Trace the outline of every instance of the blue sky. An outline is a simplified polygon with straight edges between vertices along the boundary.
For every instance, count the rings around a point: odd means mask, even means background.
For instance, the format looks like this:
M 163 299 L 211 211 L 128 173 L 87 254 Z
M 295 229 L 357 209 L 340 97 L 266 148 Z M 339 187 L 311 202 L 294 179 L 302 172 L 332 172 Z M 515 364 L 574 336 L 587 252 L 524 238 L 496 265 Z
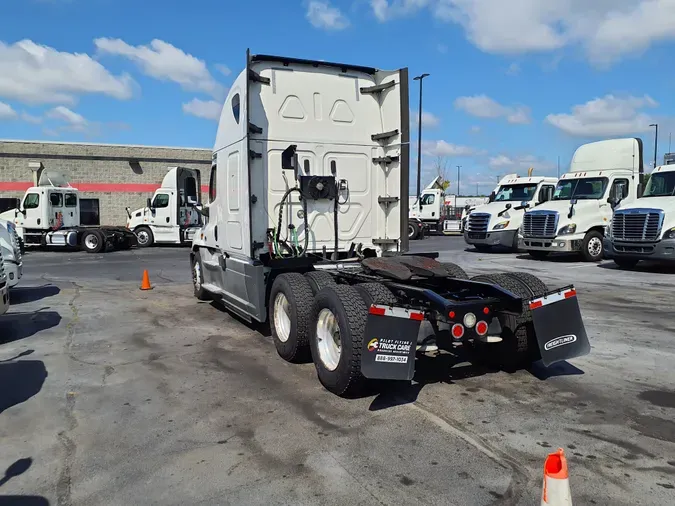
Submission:
M 457 164 L 462 166 L 462 193 L 488 192 L 499 174 L 526 171 L 531 165 L 537 174 L 555 174 L 558 155 L 563 172 L 576 146 L 588 141 L 617 136 L 640 136 L 645 142 L 645 159 L 653 159 L 653 122 L 660 124 L 659 161 L 668 149 L 668 133 L 675 130 L 672 53 L 675 48 L 675 0 L 364 0 L 259 0 L 254 2 L 155 0 L 4 0 L 0 26 L 0 138 L 211 147 L 217 125 L 213 119 L 230 83 L 243 66 L 247 46 L 254 52 L 347 62 L 391 69 L 408 66 L 411 77 L 425 71 L 432 75 L 424 81 L 423 180 L 429 180 L 438 156 L 443 157 L 453 189 Z M 411 81 L 411 110 L 417 111 L 418 85 Z

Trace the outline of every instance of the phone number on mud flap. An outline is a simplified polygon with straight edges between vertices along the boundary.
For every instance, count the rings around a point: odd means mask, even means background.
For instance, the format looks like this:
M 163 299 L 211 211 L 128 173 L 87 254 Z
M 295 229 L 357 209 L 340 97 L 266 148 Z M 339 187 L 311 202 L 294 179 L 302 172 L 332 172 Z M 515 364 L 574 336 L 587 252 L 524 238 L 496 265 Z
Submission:
M 407 363 L 409 357 L 405 356 L 398 356 L 386 355 L 378 354 L 375 358 L 376 363 L 377 362 L 384 362 L 403 363 Z

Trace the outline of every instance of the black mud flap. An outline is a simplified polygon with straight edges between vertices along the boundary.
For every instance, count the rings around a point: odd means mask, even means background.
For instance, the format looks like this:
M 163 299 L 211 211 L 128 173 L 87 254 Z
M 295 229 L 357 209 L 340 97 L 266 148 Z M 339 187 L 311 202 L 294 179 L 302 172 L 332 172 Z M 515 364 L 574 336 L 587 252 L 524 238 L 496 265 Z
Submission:
M 414 377 L 417 339 L 421 322 L 424 318 L 424 314 L 418 311 L 401 308 L 376 305 L 372 305 L 370 309 L 363 341 L 363 347 L 361 355 L 361 372 L 366 378 L 373 379 L 400 380 L 410 380 Z
M 576 294 L 574 287 L 567 287 L 533 300 L 530 303 L 535 331 L 543 363 L 547 367 L 554 363 L 588 354 L 590 350 L 590 345 L 582 319 Z

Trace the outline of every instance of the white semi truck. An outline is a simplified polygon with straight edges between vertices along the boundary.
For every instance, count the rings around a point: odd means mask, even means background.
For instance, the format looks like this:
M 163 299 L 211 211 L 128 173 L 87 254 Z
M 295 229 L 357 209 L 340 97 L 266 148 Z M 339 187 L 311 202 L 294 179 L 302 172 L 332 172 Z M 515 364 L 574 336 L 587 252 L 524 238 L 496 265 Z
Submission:
M 505 247 L 513 251 L 518 251 L 519 245 L 519 239 L 518 232 L 523 220 L 526 210 L 535 208 L 549 201 L 553 195 L 557 180 L 556 178 L 535 176 L 521 177 L 514 175 L 509 175 L 500 180 L 498 188 L 491 194 L 489 203 L 475 208 L 468 216 L 467 225 L 464 231 L 464 238 L 467 244 L 472 245 L 479 251 L 488 251 L 497 246 Z
M 10 305 L 9 286 L 7 282 L 7 276 L 4 269 L 4 263 L 2 254 L 2 250 L 0 247 L 0 315 L 5 314 L 8 310 Z
M 534 258 L 544 258 L 551 253 L 579 253 L 585 261 L 600 261 L 603 257 L 604 232 L 612 217 L 613 208 L 619 204 L 623 207 L 632 205 L 638 198 L 643 170 L 643 153 L 642 140 L 635 138 L 626 138 L 601 141 L 582 145 L 575 152 L 570 165 L 570 171 L 562 176 L 558 182 L 552 199 L 545 204 L 525 213 L 521 230 L 522 239 L 521 246 Z
M 45 170 L 41 163 L 30 162 L 29 166 L 33 171 L 34 186 L 28 189 L 22 199 L 18 209 L 12 209 L 0 214 L 0 218 L 14 223 L 20 242 L 27 247 L 56 247 L 81 249 L 90 253 L 96 253 L 118 249 L 128 249 L 136 245 L 136 236 L 130 231 L 122 227 L 104 226 L 80 226 L 80 206 L 78 190 L 70 185 L 64 174 Z
M 632 268 L 641 260 L 651 260 L 663 262 L 675 262 L 675 165 L 669 164 L 657 167 L 653 171 L 642 195 L 635 201 L 628 203 L 622 202 L 614 211 L 610 226 L 608 227 L 604 242 L 606 256 L 613 259 L 618 266 L 624 268 Z
M 313 360 L 320 382 L 336 395 L 353 395 L 370 379 L 411 380 L 414 374 L 420 322 L 427 319 L 447 331 L 437 334 L 437 347 L 450 350 L 459 345 L 475 346 L 480 357 L 512 369 L 542 358 L 545 365 L 586 353 L 590 350 L 572 286 L 550 292 L 540 280 L 527 273 L 476 276 L 472 281 L 458 265 L 434 261 L 438 254 L 407 255 L 409 137 L 408 69 L 385 71 L 368 67 L 247 53 L 246 68 L 234 81 L 221 113 L 210 176 L 209 204 L 195 207 L 207 220 L 192 242 L 191 259 L 194 294 L 199 300 L 218 299 L 228 309 L 248 321 L 269 322 L 277 353 L 287 361 Z
M 409 240 L 415 240 L 422 237 L 428 233 L 435 234 L 439 234 L 443 232 L 445 197 L 445 193 L 441 185 L 442 179 L 439 175 L 430 184 L 426 186 L 418 197 L 409 197 L 409 205 L 408 236 Z
M 5 273 L 7 277 L 7 283 L 10 288 L 16 286 L 19 282 L 23 274 L 23 267 L 21 247 L 19 242 L 19 238 L 13 223 L 9 221 L 0 219 L 0 249 L 2 253 L 2 260 Z
M 155 243 L 176 244 L 188 244 L 192 241 L 194 234 L 202 225 L 202 216 L 194 209 L 201 204 L 201 179 L 199 170 L 181 167 L 170 167 L 162 182 L 161 187 L 156 190 L 152 198 L 148 198 L 146 207 L 133 211 L 126 209 L 128 217 L 127 228 L 133 231 L 137 238 L 139 247 L 148 247 Z

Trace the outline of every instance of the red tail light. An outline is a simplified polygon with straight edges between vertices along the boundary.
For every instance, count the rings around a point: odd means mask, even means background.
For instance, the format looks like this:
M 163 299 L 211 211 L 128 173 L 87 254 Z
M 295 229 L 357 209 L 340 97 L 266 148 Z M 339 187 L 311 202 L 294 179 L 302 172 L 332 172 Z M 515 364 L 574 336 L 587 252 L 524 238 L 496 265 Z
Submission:
M 452 327 L 451 331 L 453 338 L 457 339 L 461 339 L 463 337 L 465 330 L 462 324 L 456 324 Z
M 479 321 L 476 325 L 476 333 L 481 336 L 487 334 L 488 330 L 488 324 L 484 321 Z

